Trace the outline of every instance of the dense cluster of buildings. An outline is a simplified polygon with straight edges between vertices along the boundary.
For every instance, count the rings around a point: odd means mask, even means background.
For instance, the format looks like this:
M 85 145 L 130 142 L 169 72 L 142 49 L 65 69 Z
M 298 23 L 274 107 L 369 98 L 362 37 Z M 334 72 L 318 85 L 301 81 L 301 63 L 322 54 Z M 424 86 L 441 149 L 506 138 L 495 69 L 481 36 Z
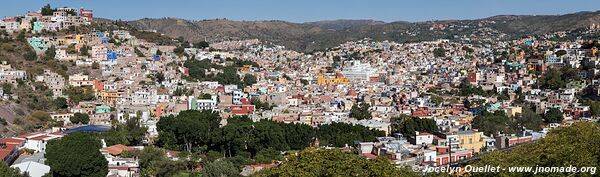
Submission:
M 90 24 L 93 19 L 93 11 L 81 8 L 77 14 L 77 9 L 64 7 L 55 9 L 52 14 L 46 14 L 44 15 L 40 12 L 29 12 L 23 15 L 16 16 L 10 17 L 6 17 L 0 20 L 0 30 L 5 30 L 9 32 L 19 31 L 24 30 L 36 32 L 49 31 L 57 31 L 68 28 L 86 24 Z
M 345 43 L 330 50 L 305 54 L 255 40 L 233 41 L 211 44 L 216 50 L 186 48 L 183 53 L 174 52 L 177 46 L 166 46 L 139 39 L 124 30 L 98 31 L 60 36 L 39 36 L 28 38 L 28 43 L 41 55 L 47 50 L 56 49 L 56 60 L 71 61 L 80 66 L 98 66 L 99 73 L 82 72 L 64 77 L 50 70 L 34 78 L 36 82 L 44 83 L 52 92 L 53 97 L 66 97 L 64 89 L 80 86 L 93 92 L 94 99 L 82 101 L 69 107 L 68 111 L 50 113 L 51 118 L 72 127 L 70 119 L 76 113 L 84 113 L 90 116 L 89 124 L 110 126 L 113 121 L 123 122 L 132 117 L 139 117 L 142 125 L 148 127 L 146 142 L 150 144 L 157 135 L 156 124 L 162 116 L 174 115 L 186 110 L 211 110 L 219 112 L 225 125 L 227 118 L 235 116 L 249 116 L 253 121 L 268 120 L 280 122 L 305 124 L 316 127 L 335 122 L 343 122 L 383 131 L 388 135 L 371 142 L 358 142 L 353 145 L 359 154 L 368 158 L 388 157 L 396 164 L 422 167 L 444 165 L 469 159 L 487 151 L 506 148 L 543 138 L 549 129 L 578 121 L 592 119 L 590 107 L 582 105 L 575 94 L 589 87 L 594 87 L 594 94 L 600 97 L 600 82 L 594 79 L 600 72 L 596 67 L 599 63 L 596 48 L 584 49 L 581 44 L 587 41 L 557 42 L 532 37 L 508 41 L 482 39 L 488 43 L 475 45 L 466 40 L 441 40 L 410 43 L 380 42 L 367 39 Z M 521 114 L 524 105 L 532 105 L 536 113 L 543 114 L 551 108 L 559 108 L 563 113 L 564 121 L 538 131 L 524 129 L 514 134 L 502 134 L 486 135 L 472 126 L 473 119 L 484 111 L 492 112 L 501 111 L 512 117 Z M 81 9 L 77 15 L 69 15 L 75 9 L 61 8 L 48 17 L 32 12 L 22 16 L 4 18 L 0 22 L 0 30 L 15 31 L 24 29 L 33 31 L 56 30 L 87 24 L 93 19 L 92 11 Z M 189 60 L 207 61 L 213 64 L 223 66 L 232 64 L 230 58 L 257 63 L 259 67 L 247 65 L 237 68 L 238 77 L 254 76 L 258 82 L 244 87 L 211 81 L 190 81 L 190 70 L 183 63 Z M 40 132 L 11 138 L 0 139 L 0 157 L 11 165 L 21 150 L 33 150 L 34 154 L 44 152 L 47 141 L 64 136 L 58 130 L 51 133 Z M 575 73 L 583 80 L 566 83 L 566 89 L 540 89 L 538 72 L 543 73 L 550 68 L 561 66 L 593 68 Z M 118 157 L 121 151 L 144 148 L 116 145 L 101 149 L 109 162 L 110 175 L 123 176 L 136 176 L 140 168 L 136 159 Z M 441 131 L 435 132 L 417 132 L 413 135 L 401 135 L 392 129 L 392 118 L 403 115 L 434 120 Z M 26 73 L 3 63 L 0 67 L 0 82 L 14 84 L 20 79 L 28 79 Z M 466 81 L 471 86 L 490 92 L 492 96 L 445 94 L 438 93 L 457 93 L 460 85 Z M 361 103 L 370 105 L 368 112 L 372 118 L 359 120 L 350 115 L 352 107 Z M 430 30 L 454 29 L 454 25 L 434 24 Z M 523 48 L 543 48 L 547 49 L 527 56 Z M 255 104 L 256 100 L 274 106 L 270 109 L 258 108 Z M 246 166 L 247 173 L 272 165 Z M 213 74 L 224 72 L 210 67 L 203 72 Z M 43 161 L 22 162 L 12 165 L 17 167 L 22 163 L 34 163 L 42 167 Z M 465 101 L 480 103 L 465 107 Z M 5 100 L 12 96 L 0 93 Z M 509 97 L 500 100 L 500 95 Z

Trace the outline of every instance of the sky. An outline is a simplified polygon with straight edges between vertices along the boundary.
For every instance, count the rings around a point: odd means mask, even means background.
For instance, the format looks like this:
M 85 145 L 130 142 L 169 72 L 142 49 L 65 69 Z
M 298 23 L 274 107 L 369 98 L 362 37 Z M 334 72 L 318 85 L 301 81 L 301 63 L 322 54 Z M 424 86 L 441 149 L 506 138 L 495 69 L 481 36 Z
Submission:
M 370 19 L 388 22 L 397 21 L 408 21 L 412 22 L 419 21 L 461 19 L 475 19 L 488 17 L 496 15 L 555 15 L 586 11 L 600 11 L 600 3 L 596 0 L 292 0 L 157 0 L 2 0 L 3 4 L 0 8 L 0 17 L 11 16 L 29 11 L 36 11 L 45 4 L 50 4 L 54 7 L 62 7 L 67 6 L 77 8 L 81 7 L 94 10 L 94 16 L 111 19 L 134 20 L 144 18 L 176 17 L 191 20 L 197 20 L 223 18 L 234 20 L 281 20 L 293 22 L 307 22 L 323 20 L 350 19 Z

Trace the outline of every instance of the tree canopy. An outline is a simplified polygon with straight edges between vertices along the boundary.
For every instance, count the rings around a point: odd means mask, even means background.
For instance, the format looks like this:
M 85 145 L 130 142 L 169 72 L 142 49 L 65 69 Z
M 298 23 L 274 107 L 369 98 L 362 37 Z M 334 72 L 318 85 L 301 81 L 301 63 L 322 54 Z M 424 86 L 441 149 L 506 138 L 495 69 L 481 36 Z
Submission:
M 483 113 L 477 116 L 473 120 L 473 128 L 476 128 L 483 132 L 487 135 L 495 135 L 501 132 L 504 133 L 511 133 L 515 132 L 511 119 L 506 115 L 504 111 L 496 111 L 492 113 L 485 111 Z
M 21 173 L 19 169 L 13 168 L 12 168 L 5 163 L 4 162 L 0 162 L 0 177 L 28 177 L 28 175 L 25 175 Z
M 185 170 L 185 165 L 180 161 L 173 161 L 168 158 L 164 150 L 153 146 L 147 146 L 142 150 L 136 150 L 128 152 L 128 156 L 136 157 L 139 161 L 142 176 L 172 176 L 180 172 Z
M 340 150 L 330 150 L 308 149 L 295 154 L 290 155 L 286 158 L 289 159 L 279 166 L 272 169 L 260 171 L 262 172 L 256 175 L 260 177 L 281 176 L 380 176 L 384 177 L 401 176 L 406 177 L 413 176 L 417 176 L 417 174 L 406 168 L 398 168 L 384 158 L 380 158 L 369 160 L 354 154 L 347 153 Z
M 508 167 L 512 166 L 521 167 L 554 167 L 567 166 L 571 165 L 575 167 L 596 167 L 600 166 L 600 144 L 595 142 L 600 142 L 600 126 L 596 123 L 582 123 L 576 123 L 571 126 L 553 130 L 544 138 L 532 143 L 523 145 L 508 151 L 495 151 L 484 156 L 478 160 L 471 163 L 475 166 L 481 166 L 488 165 L 493 166 Z M 482 173 L 472 174 L 475 176 L 574 176 L 594 176 L 588 173 L 581 173 L 577 174 L 569 173 L 542 173 L 534 174 L 530 173 L 516 174 L 509 174 L 507 170 L 499 173 Z
M 210 136 L 213 131 L 218 129 L 220 118 L 218 113 L 207 110 L 202 111 L 185 111 L 181 112 L 176 116 L 173 115 L 161 118 L 157 124 L 157 128 L 159 132 L 158 143 L 164 147 L 183 150 L 191 152 L 193 147 L 197 147 L 211 143 L 210 142 Z
M 374 141 L 378 137 L 385 136 L 385 132 L 381 131 L 371 130 L 368 128 L 360 125 L 356 126 L 344 123 L 331 123 L 333 124 L 321 125 L 319 128 L 318 133 L 318 137 L 321 145 L 329 145 L 337 147 L 342 147 L 346 145 L 350 145 L 351 146 L 353 142 L 358 141 Z
M 354 104 L 351 109 L 350 113 L 350 117 L 360 120 L 366 119 L 368 120 L 372 118 L 372 116 L 369 110 L 370 109 L 370 105 L 367 103 L 363 103 L 365 102 L 358 104 Z
M 55 176 L 78 176 L 101 177 L 105 177 L 108 172 L 108 163 L 99 150 L 101 146 L 99 141 L 98 141 L 90 134 L 76 132 L 76 133 L 69 134 L 59 140 L 53 140 L 48 143 L 45 156 L 47 159 L 46 163 L 51 167 L 51 173 Z
M 551 108 L 545 113 L 544 117 L 546 122 L 549 123 L 562 123 L 562 122 L 564 118 L 562 111 L 558 108 Z
M 231 162 L 224 160 L 217 160 L 212 162 L 208 162 L 204 167 L 203 171 L 202 172 L 202 176 L 211 177 L 223 177 L 240 176 L 237 167 Z
M 205 154 L 213 159 L 226 157 L 239 160 L 231 161 L 235 164 L 241 164 L 265 162 L 281 158 L 277 154 L 283 151 L 294 150 L 301 150 L 309 146 L 318 138 L 321 144 L 341 147 L 351 144 L 356 141 L 374 141 L 376 137 L 386 135 L 381 131 L 371 130 L 364 126 L 341 123 L 333 123 L 329 125 L 322 125 L 317 129 L 305 124 L 289 124 L 270 121 L 266 120 L 254 122 L 247 117 L 236 117 L 228 118 L 225 126 L 219 127 L 220 116 L 210 111 L 198 111 L 193 110 L 182 112 L 177 116 L 162 117 L 157 125 L 159 132 L 157 146 L 169 149 Z
M 404 115 L 400 117 L 392 117 L 391 120 L 392 125 L 392 129 L 394 133 L 400 133 L 405 136 L 414 136 L 416 131 L 433 133 L 438 131 L 438 127 L 436 124 L 435 120 L 431 119 L 423 119 Z
M 71 123 L 76 124 L 88 124 L 90 120 L 89 115 L 84 113 L 74 113 L 74 114 L 70 119 Z

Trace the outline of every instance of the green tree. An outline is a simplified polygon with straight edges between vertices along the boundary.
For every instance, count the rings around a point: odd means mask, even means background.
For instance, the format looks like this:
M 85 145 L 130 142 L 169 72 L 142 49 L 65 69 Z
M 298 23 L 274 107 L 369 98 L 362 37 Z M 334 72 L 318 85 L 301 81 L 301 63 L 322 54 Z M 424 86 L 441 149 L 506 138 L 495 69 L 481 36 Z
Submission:
M 308 85 L 309 84 L 308 80 L 302 79 L 299 81 L 304 85 Z
M 495 111 L 494 113 L 490 113 L 485 111 L 479 115 L 474 118 L 472 123 L 473 127 L 478 129 L 488 136 L 493 135 L 500 133 L 511 133 L 515 132 L 515 127 L 511 126 L 513 125 L 511 119 L 506 115 L 504 111 Z
M 124 125 L 118 125 L 117 128 L 118 131 L 123 131 L 129 145 L 134 145 L 138 146 L 143 144 L 147 130 L 147 127 L 143 126 L 140 122 L 140 116 L 135 116 L 137 117 L 128 118 L 125 123 Z
M 165 77 L 163 72 L 159 72 L 155 74 L 153 78 L 153 79 L 155 82 L 160 84 L 161 83 L 164 81 L 165 81 Z
M 434 103 L 436 105 L 441 105 L 443 103 L 444 99 L 441 97 L 436 95 L 432 95 L 430 99 L 432 103 Z
M 53 45 L 45 51 L 43 59 L 49 61 L 49 60 L 53 60 L 55 58 L 56 54 L 56 49 L 54 45 Z
M 239 173 L 240 172 L 237 167 L 234 166 L 234 164 L 228 161 L 222 160 L 217 160 L 212 162 L 208 162 L 205 166 L 203 171 L 202 172 L 202 176 L 211 177 L 223 177 L 240 176 Z
M 211 99 L 212 97 L 212 95 L 208 93 L 203 93 L 205 94 L 201 94 L 200 99 Z
M 68 54 L 77 54 L 78 52 L 79 51 L 75 48 L 75 44 L 71 44 L 70 46 L 69 44 L 66 50 Z
M 244 85 L 248 86 L 252 86 L 252 85 L 257 83 L 257 80 L 255 76 L 251 74 L 245 74 L 243 80 Z
M 25 60 L 29 61 L 33 61 L 37 60 L 37 56 L 36 52 L 32 49 L 28 49 L 23 55 L 23 56 L 25 59 Z
M 600 117 L 600 102 L 591 100 L 587 100 L 583 101 L 584 106 L 585 105 L 590 106 L 590 111 L 592 115 L 592 116 L 596 117 Z
M 470 164 L 474 166 L 483 166 L 487 165 L 491 166 L 510 167 L 553 167 L 558 166 L 591 167 L 596 167 L 600 166 L 600 150 L 600 144 L 595 142 L 600 142 L 600 128 L 598 123 L 587 123 L 581 122 L 576 123 L 569 127 L 560 128 L 550 131 L 546 137 L 533 143 L 522 145 L 510 150 L 495 151 L 481 157 L 479 160 L 473 161 Z M 466 176 L 544 176 L 595 176 L 589 173 L 571 173 L 567 172 L 561 173 L 526 173 L 514 174 L 504 170 L 499 173 L 474 173 Z
M 157 128 L 159 132 L 158 144 L 164 147 L 170 147 L 170 148 L 192 152 L 193 148 L 202 145 L 208 144 L 210 141 L 211 133 L 219 128 L 220 116 L 215 112 L 209 110 L 199 111 L 190 110 L 181 112 L 176 116 L 171 115 L 171 116 L 161 118 L 157 124 Z
M 85 113 L 74 113 L 74 114 L 70 119 L 71 123 L 76 124 L 88 124 L 90 120 L 89 115 Z
M 90 57 L 91 56 L 89 52 L 90 48 L 89 46 L 86 45 L 82 46 L 79 50 L 79 55 L 82 56 L 86 56 Z
M 45 5 L 43 8 L 42 6 L 41 13 L 44 16 L 52 16 L 55 10 L 51 8 L 50 4 Z
M 2 83 L 1 86 L 1 88 L 4 94 L 11 94 L 13 93 L 12 88 L 13 90 L 13 85 L 9 83 Z
M 563 78 L 563 74 L 560 70 L 552 68 L 551 68 L 540 78 L 537 80 L 539 81 L 538 85 L 542 88 L 547 89 L 551 89 L 555 90 L 566 87 L 566 83 Z
M 527 129 L 529 129 L 537 131 L 541 130 L 542 125 L 544 120 L 543 120 L 542 116 L 536 113 L 529 108 L 525 107 L 524 106 L 522 113 L 523 114 L 518 114 L 515 118 L 516 123 L 526 128 Z M 516 127 L 519 128 L 521 127 Z
M 78 87 L 70 86 L 63 90 L 63 91 L 69 98 L 72 103 L 77 104 L 81 101 L 91 101 L 96 99 L 94 92 L 90 87 Z
M 251 104 L 255 105 L 256 109 L 263 110 L 273 110 L 271 109 L 275 106 L 268 104 L 270 103 L 260 101 L 260 99 L 256 98 L 252 98 L 251 100 Z
M 445 52 L 447 51 L 443 48 L 435 48 L 433 51 L 434 57 L 438 58 L 443 57 L 447 56 L 446 55 Z
M 375 141 L 377 137 L 385 136 L 385 132 L 377 130 L 372 130 L 366 127 L 359 125 L 354 125 L 343 123 L 330 123 L 332 124 L 321 125 L 318 130 L 317 135 L 319 140 L 322 145 L 329 145 L 339 147 L 343 147 L 346 145 L 351 145 L 356 141 Z
M 100 66 L 98 62 L 93 62 L 91 66 L 93 70 L 94 69 L 100 69 Z
M 547 123 L 562 123 L 562 122 L 564 118 L 562 111 L 558 108 L 551 108 L 544 114 L 544 118 Z
M 372 118 L 372 116 L 369 110 L 370 109 L 370 105 L 367 103 L 364 102 L 359 104 L 354 104 L 351 109 L 350 113 L 350 117 L 360 120 L 367 119 L 367 120 Z
M 130 152 L 132 156 L 137 158 L 141 169 L 142 176 L 172 176 L 184 170 L 185 170 L 185 166 L 181 162 L 171 161 L 167 156 L 164 150 L 162 149 L 151 146 L 147 146 L 142 150 L 138 150 Z
M 19 169 L 15 168 L 12 168 L 5 163 L 4 162 L 0 162 L 0 177 L 28 177 L 28 175 L 25 175 L 21 173 Z
M 288 160 L 279 166 L 269 170 L 264 170 L 257 174 L 258 177 L 285 176 L 383 176 L 385 177 L 400 176 L 404 177 L 419 176 L 407 168 L 399 168 L 394 165 L 388 160 L 384 158 L 379 158 L 371 160 L 366 159 L 357 155 L 343 152 L 340 150 L 330 150 L 308 149 L 287 157 Z
M 424 119 L 413 117 L 411 117 L 407 115 L 402 115 L 399 117 L 392 117 L 390 121 L 392 125 L 391 126 L 393 132 L 402 134 L 405 136 L 414 136 L 416 131 L 433 133 L 438 131 L 438 127 L 436 124 L 435 120 L 431 119 Z
M 283 160 L 283 157 L 280 152 L 271 148 L 267 148 L 269 149 L 265 149 L 258 152 L 255 158 L 257 164 L 270 164 L 274 160 L 280 161 Z
M 47 146 L 45 157 L 47 158 L 46 162 L 51 168 L 51 173 L 55 176 L 77 176 L 100 177 L 105 177 L 108 172 L 108 163 L 99 150 L 101 146 L 99 141 L 98 141 L 90 134 L 76 132 L 68 135 L 59 140 L 50 141 Z
M 235 67 L 229 66 L 224 68 L 222 73 L 217 74 L 215 77 L 216 81 L 217 81 L 221 84 L 225 85 L 234 84 L 232 85 L 237 85 L 241 84 L 241 80 L 238 74 L 237 75 L 237 70 Z
M 484 90 L 480 87 L 475 87 L 471 85 L 467 79 L 463 79 L 460 84 L 459 87 L 459 95 L 462 96 L 469 96 L 476 95 L 487 96 L 487 95 Z
M 194 46 L 200 49 L 203 49 L 209 47 L 209 43 L 206 41 L 201 41 L 199 42 L 194 44 Z

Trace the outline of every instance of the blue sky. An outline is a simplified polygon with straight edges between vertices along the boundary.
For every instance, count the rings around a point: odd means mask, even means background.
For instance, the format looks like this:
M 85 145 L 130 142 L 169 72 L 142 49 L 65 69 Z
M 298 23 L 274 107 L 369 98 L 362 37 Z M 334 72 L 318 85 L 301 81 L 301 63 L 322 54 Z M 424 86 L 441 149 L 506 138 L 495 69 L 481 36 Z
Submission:
M 282 20 L 294 22 L 302 22 L 339 19 L 374 19 L 388 22 L 395 21 L 418 21 L 456 19 L 473 19 L 499 15 L 513 14 L 518 15 L 550 15 L 563 14 L 584 11 L 595 11 L 600 10 L 600 3 L 596 0 L 409 0 L 289 0 L 213 0 L 209 1 L 201 0 L 2 0 L 3 4 L 0 8 L 0 17 L 9 16 L 37 10 L 42 6 L 49 3 L 53 6 L 85 7 L 94 10 L 95 16 L 104 18 L 130 20 L 145 18 L 176 17 L 193 20 L 224 18 L 235 20 Z

